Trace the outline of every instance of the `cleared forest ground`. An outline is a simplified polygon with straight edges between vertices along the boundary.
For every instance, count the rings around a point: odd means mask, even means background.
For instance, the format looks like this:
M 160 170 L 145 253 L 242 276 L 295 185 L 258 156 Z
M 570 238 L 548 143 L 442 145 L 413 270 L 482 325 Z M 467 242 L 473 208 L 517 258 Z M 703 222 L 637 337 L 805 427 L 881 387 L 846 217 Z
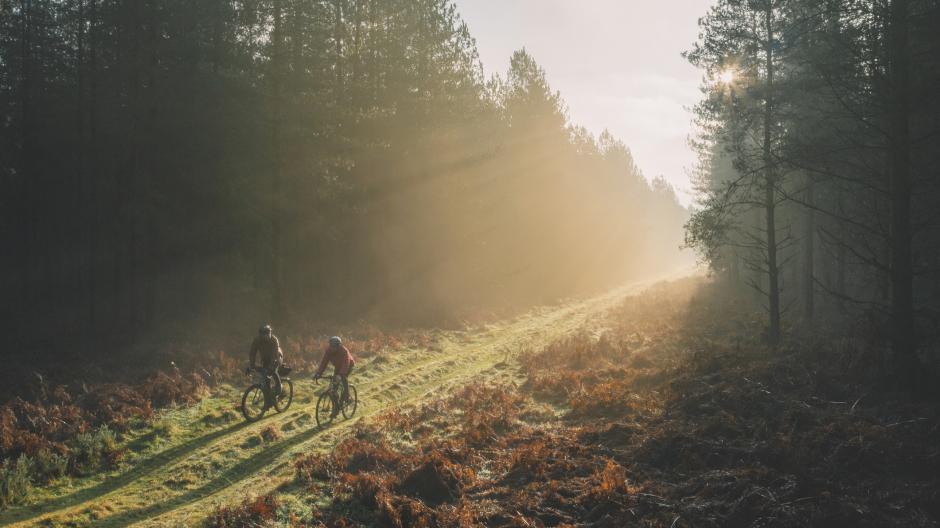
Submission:
M 651 283 L 647 281 L 620 288 L 599 297 L 559 307 L 538 309 L 510 321 L 489 325 L 478 333 L 440 332 L 427 348 L 401 350 L 377 356 L 357 371 L 355 378 L 361 402 L 359 417 L 320 430 L 312 417 L 316 387 L 306 379 L 297 379 L 293 406 L 285 413 L 270 415 L 256 424 L 245 424 L 234 410 L 241 387 L 224 388 L 192 407 L 168 411 L 150 428 L 123 436 L 122 445 L 130 453 L 121 469 L 105 476 L 59 482 L 40 492 L 39 499 L 27 506 L 0 512 L 0 524 L 19 526 L 186 526 L 196 524 L 216 505 L 238 503 L 246 496 L 267 492 L 293 479 L 293 461 L 299 453 L 327 451 L 348 435 L 351 427 L 394 406 L 426 400 L 476 380 L 509 380 L 519 375 L 514 359 L 521 352 L 535 350 L 602 320 L 601 314 L 619 304 L 628 293 L 635 293 Z
M 871 359 L 878 349 L 862 340 L 831 339 L 823 333 L 792 330 L 786 343 L 773 349 L 760 343 L 761 315 L 724 286 L 693 278 L 659 285 L 627 300 L 577 332 L 566 334 L 546 347 L 524 353 L 504 368 L 519 375 L 479 379 L 453 391 L 398 406 L 361 422 L 331 450 L 307 453 L 295 460 L 295 476 L 272 493 L 245 497 L 242 503 L 216 509 L 209 515 L 208 528 L 271 526 L 346 528 L 354 526 L 409 527 L 728 527 L 937 526 L 940 501 L 940 418 L 935 403 L 912 400 L 902 392 L 892 391 Z
M 651 526 L 660 527 L 939 526 L 940 520 L 940 415 L 934 402 L 916 401 L 884 384 L 876 347 L 863 341 L 792 330 L 787 342 L 772 350 L 761 342 L 762 317 L 724 287 L 697 277 L 668 282 L 635 284 L 586 301 L 540 310 L 469 333 L 440 333 L 425 347 L 376 355 L 355 376 L 362 404 L 358 417 L 320 430 L 312 417 L 314 386 L 300 379 L 292 409 L 247 426 L 235 411 L 238 388 L 225 388 L 192 407 L 168 411 L 151 427 L 123 439 L 129 455 L 121 470 L 102 477 L 61 482 L 45 490 L 32 505 L 0 513 L 0 523 L 21 526 L 205 526 L 209 528 L 280 527 L 588 527 Z

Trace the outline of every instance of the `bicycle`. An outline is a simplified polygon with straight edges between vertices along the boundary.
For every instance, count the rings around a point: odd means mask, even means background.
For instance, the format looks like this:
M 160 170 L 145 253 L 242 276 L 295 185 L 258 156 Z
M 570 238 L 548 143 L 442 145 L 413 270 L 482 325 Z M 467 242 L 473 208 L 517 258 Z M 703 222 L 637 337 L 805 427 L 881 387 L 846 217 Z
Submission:
M 252 383 L 244 392 L 241 403 L 241 411 L 247 422 L 254 422 L 261 419 L 268 410 L 273 407 L 279 414 L 286 411 L 292 402 L 293 396 L 293 383 L 287 376 L 291 371 L 290 367 L 280 366 L 279 371 L 281 378 L 281 391 L 275 398 L 271 397 L 271 389 L 273 382 L 273 376 L 265 373 L 262 369 L 255 368 L 246 370 L 246 374 L 254 374 L 254 379 Z
M 342 398 L 342 384 L 340 376 L 330 375 L 322 377 L 330 380 L 329 386 L 325 390 L 321 392 L 318 398 L 316 408 L 316 417 L 317 425 L 322 427 L 332 422 L 335 417 L 333 415 L 334 405 Z M 358 399 L 356 387 L 347 381 L 348 390 L 347 397 L 340 407 L 340 410 L 346 419 L 352 418 L 355 414 L 358 407 Z

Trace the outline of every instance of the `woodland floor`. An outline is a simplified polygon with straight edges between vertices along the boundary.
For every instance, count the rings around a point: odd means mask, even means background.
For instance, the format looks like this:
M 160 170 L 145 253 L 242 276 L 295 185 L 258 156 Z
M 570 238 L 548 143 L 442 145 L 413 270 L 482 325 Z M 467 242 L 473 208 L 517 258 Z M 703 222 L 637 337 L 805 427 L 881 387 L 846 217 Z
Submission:
M 473 332 L 439 332 L 426 345 L 373 356 L 354 376 L 362 403 L 356 418 L 321 429 L 312 420 L 314 386 L 298 379 L 292 408 L 246 425 L 234 411 L 239 389 L 224 386 L 194 405 L 162 411 L 150 427 L 130 430 L 120 438 L 126 454 L 116 471 L 84 479 L 64 478 L 37 492 L 29 504 L 0 512 L 0 525 L 35 526 L 520 526 L 939 526 L 940 520 L 940 415 L 935 404 L 914 402 L 880 388 L 871 350 L 855 341 L 797 337 L 773 351 L 759 343 L 761 317 L 701 278 L 689 278 L 667 283 L 631 285 L 590 300 L 547 308 Z
M 222 386 L 194 405 L 159 412 L 150 426 L 127 431 L 119 438 L 124 457 L 117 470 L 85 478 L 65 478 L 33 491 L 29 504 L 0 511 L 0 525 L 27 526 L 189 526 L 200 523 L 216 505 L 234 503 L 249 495 L 267 492 L 294 481 L 294 459 L 304 453 L 327 452 L 363 423 L 393 407 L 426 400 L 478 380 L 509 381 L 519 377 L 516 359 L 521 351 L 538 349 L 591 325 L 626 296 L 648 286 L 650 281 L 626 286 L 595 298 L 555 307 L 537 309 L 511 320 L 489 325 L 471 332 L 436 332 L 426 344 L 375 355 L 358 368 L 354 379 L 362 402 L 357 417 L 320 430 L 313 421 L 314 395 L 318 390 L 306 377 L 296 380 L 294 405 L 284 414 L 271 414 L 255 424 L 245 424 L 235 410 L 241 387 Z

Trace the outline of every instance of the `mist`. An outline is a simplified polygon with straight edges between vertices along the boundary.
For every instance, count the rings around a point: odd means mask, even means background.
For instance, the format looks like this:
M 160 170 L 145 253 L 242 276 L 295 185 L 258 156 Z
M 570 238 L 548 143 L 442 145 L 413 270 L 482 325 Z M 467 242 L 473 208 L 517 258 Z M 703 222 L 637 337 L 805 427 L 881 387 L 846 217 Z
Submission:
M 0 526 L 396 527 L 641 526 L 668 528 L 770 526 L 940 526 L 940 179 L 940 3 L 936 0 L 679 0 L 664 2 L 523 0 L 0 0 L 0 424 Z
M 686 262 L 679 250 L 687 212 L 666 180 L 646 178 L 627 146 L 607 132 L 594 136 L 570 120 L 562 95 L 553 90 L 537 60 L 523 49 L 512 54 L 509 71 L 489 79 L 484 75 L 474 40 L 451 2 L 375 2 L 339 7 L 321 4 L 178 3 L 170 7 L 105 1 L 77 7 L 53 2 L 34 6 L 25 18 L 19 6 L 6 2 L 0 28 L 0 104 L 6 113 L 0 131 L 0 168 L 7 183 L 2 199 L 2 261 L 3 331 L 18 349 L 59 359 L 109 357 L 142 343 L 205 342 L 242 335 L 266 321 L 295 334 L 308 327 L 362 321 L 388 326 L 444 326 L 596 291 Z

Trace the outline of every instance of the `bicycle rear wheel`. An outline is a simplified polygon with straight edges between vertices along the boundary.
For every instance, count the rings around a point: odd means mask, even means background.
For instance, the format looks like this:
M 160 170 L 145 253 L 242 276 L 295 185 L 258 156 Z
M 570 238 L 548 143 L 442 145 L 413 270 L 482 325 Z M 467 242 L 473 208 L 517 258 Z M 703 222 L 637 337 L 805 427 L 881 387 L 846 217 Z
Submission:
M 358 405 L 358 400 L 356 388 L 352 385 L 348 385 L 348 395 L 347 400 L 342 408 L 342 413 L 345 419 L 351 418 L 355 415 Z
M 332 414 L 333 408 L 333 400 L 330 392 L 326 391 L 319 396 L 316 407 L 316 420 L 318 426 L 322 427 L 330 423 L 334 418 Z
M 291 379 L 282 379 L 281 384 L 281 392 L 275 399 L 274 406 L 277 412 L 281 413 L 287 410 L 291 404 L 293 396 L 293 387 Z

